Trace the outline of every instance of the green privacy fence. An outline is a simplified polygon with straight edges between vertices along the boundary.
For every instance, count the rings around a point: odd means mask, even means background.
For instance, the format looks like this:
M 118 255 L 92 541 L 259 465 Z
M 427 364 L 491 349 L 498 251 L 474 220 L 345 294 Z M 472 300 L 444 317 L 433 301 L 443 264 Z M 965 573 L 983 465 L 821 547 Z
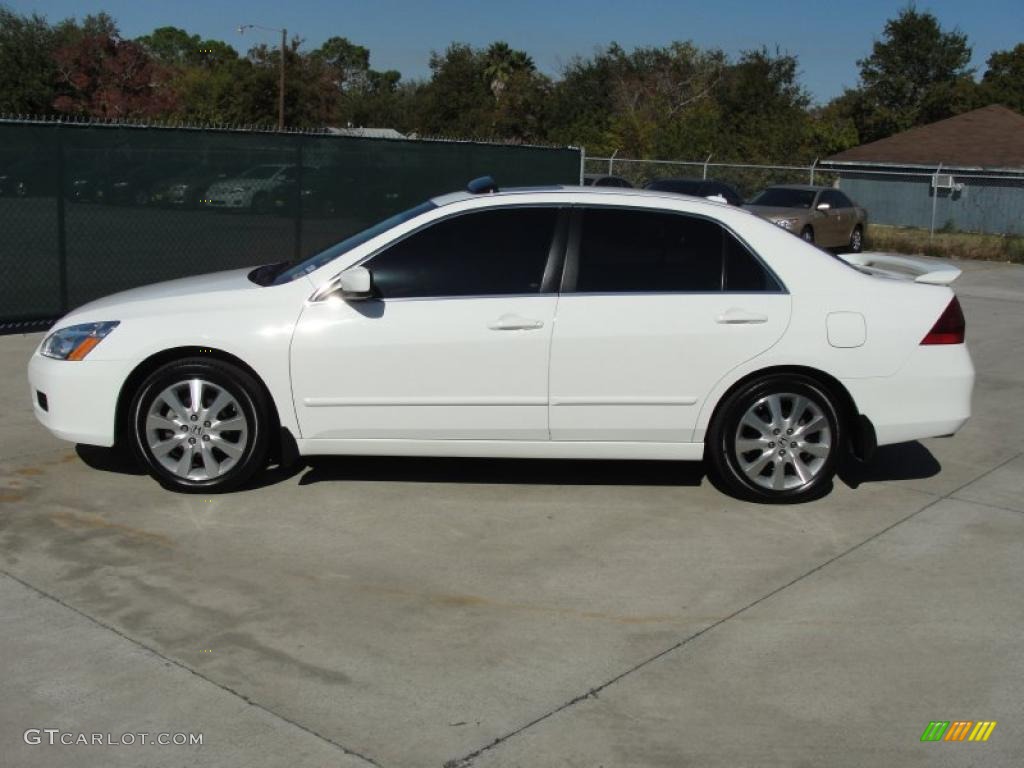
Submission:
M 37 122 L 5 120 L 0 125 L 0 330 L 10 331 L 48 322 L 92 299 L 135 286 L 205 272 L 306 257 L 384 217 L 436 195 L 463 188 L 469 179 L 489 173 L 503 186 L 579 183 L 580 150 L 451 141 L 379 139 L 333 135 Z

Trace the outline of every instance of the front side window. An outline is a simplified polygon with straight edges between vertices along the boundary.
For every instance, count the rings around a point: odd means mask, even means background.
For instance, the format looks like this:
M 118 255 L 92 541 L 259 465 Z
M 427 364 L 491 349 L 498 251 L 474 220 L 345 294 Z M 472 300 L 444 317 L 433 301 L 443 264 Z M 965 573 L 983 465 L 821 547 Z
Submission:
M 540 293 L 559 209 L 551 207 L 520 207 L 479 211 L 445 219 L 409 236 L 372 258 L 366 265 L 371 270 L 375 294 L 383 299 L 398 298 L 511 295 Z
M 777 291 L 781 289 L 778 283 L 742 243 L 714 220 L 668 212 L 593 208 L 584 211 L 578 257 L 576 291 L 589 293 Z

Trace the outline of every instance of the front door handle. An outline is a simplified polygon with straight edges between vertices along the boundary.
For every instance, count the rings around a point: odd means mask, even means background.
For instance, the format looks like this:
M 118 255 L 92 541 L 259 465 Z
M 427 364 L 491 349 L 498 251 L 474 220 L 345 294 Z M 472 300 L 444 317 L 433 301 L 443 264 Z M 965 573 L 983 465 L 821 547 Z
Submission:
M 533 330 L 542 328 L 544 324 L 543 320 L 530 319 L 514 314 L 505 314 L 487 325 L 492 330 L 502 331 L 507 330 Z
M 740 309 L 732 308 L 717 317 L 716 322 L 720 324 L 761 324 L 768 321 L 768 316 L 749 312 Z

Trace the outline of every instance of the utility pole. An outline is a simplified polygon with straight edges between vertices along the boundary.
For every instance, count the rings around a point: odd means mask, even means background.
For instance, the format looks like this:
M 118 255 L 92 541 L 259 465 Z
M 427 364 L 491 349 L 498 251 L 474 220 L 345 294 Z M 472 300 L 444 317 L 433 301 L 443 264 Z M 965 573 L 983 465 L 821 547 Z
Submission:
M 282 27 L 281 32 L 280 65 L 279 86 L 278 121 L 278 131 L 284 131 L 284 111 L 285 79 L 285 59 L 287 30 Z
M 259 29 L 274 32 L 281 32 L 279 79 L 278 112 L 278 130 L 283 131 L 284 125 L 285 81 L 285 62 L 287 39 L 287 32 L 286 28 L 272 28 L 254 24 L 246 24 L 238 26 L 237 30 L 240 35 L 244 35 L 245 29 Z

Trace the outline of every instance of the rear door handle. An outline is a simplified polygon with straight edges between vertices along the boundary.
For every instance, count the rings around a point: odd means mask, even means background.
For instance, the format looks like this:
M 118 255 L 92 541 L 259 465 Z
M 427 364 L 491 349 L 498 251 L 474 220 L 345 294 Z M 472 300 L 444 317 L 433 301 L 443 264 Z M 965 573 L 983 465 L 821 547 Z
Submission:
M 504 314 L 496 320 L 489 323 L 488 326 L 491 330 L 501 331 L 510 330 L 533 330 L 542 328 L 544 324 L 543 320 L 530 319 L 514 314 Z
M 766 323 L 769 318 L 765 315 L 748 312 L 744 310 L 734 308 L 728 310 L 716 318 L 716 322 L 720 324 L 759 324 Z

